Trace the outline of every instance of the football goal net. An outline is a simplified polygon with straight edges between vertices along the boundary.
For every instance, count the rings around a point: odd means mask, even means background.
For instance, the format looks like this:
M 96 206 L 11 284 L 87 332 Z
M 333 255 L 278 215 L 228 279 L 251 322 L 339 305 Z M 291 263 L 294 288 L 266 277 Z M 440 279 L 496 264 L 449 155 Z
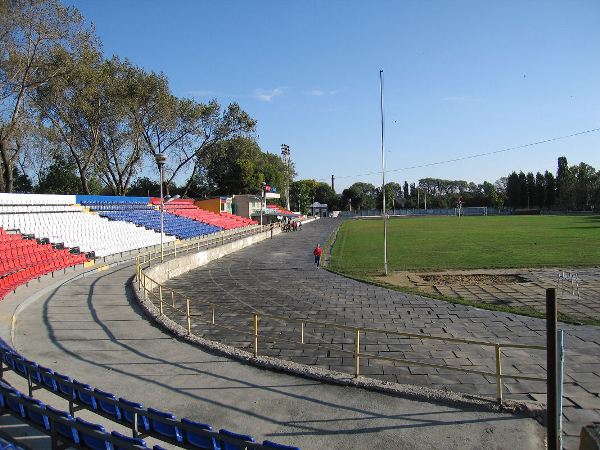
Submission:
M 488 208 L 484 206 L 478 207 L 466 207 L 460 206 L 455 209 L 455 216 L 488 216 Z

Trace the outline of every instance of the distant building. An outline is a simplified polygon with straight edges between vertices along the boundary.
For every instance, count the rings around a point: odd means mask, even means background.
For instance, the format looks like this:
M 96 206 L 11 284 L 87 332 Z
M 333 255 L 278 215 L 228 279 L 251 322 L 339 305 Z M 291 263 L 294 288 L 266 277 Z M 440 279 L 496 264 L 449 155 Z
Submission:
M 221 196 L 207 199 L 197 200 L 194 203 L 195 206 L 204 210 L 219 214 L 223 212 L 232 213 L 232 197 Z
M 234 195 L 232 201 L 232 213 L 242 217 L 249 218 L 255 217 L 260 215 L 261 203 L 261 197 L 256 195 L 248 194 L 244 194 L 240 195 Z
M 327 217 L 328 215 L 328 205 L 317 202 L 314 202 L 314 203 L 310 205 L 310 215 L 314 216 L 323 217 Z

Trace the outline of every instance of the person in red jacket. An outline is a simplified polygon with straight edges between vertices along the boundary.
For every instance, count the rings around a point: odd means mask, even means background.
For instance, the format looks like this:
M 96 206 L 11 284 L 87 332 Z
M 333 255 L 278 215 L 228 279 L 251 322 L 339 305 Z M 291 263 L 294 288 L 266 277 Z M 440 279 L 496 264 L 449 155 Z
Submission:
M 320 244 L 317 244 L 317 245 L 313 251 L 314 259 L 315 257 L 314 261 L 317 269 L 319 269 L 320 264 L 320 260 L 323 250 L 321 246 L 320 248 Z

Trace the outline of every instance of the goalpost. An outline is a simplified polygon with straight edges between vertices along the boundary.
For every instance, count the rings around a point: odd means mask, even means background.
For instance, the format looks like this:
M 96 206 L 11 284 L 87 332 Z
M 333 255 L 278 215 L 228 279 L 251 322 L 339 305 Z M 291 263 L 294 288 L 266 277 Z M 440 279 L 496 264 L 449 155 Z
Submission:
M 486 206 L 474 207 L 464 207 L 461 205 L 455 208 L 455 216 L 488 216 L 488 209 Z

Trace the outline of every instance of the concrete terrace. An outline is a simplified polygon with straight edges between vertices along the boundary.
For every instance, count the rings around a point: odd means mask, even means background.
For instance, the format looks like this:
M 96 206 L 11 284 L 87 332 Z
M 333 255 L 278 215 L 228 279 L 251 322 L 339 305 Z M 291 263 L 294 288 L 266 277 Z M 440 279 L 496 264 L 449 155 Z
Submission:
M 317 242 L 324 243 L 339 224 L 338 220 L 324 219 L 305 226 L 301 232 L 285 234 L 243 250 L 169 281 L 167 285 L 192 298 L 192 314 L 204 314 L 203 321 L 192 325 L 194 334 L 251 350 L 251 337 L 219 326 L 224 325 L 251 332 L 251 315 L 217 311 L 217 327 L 205 323 L 210 310 L 204 302 L 213 302 L 258 313 L 266 313 L 359 326 L 492 341 L 545 345 L 545 320 L 473 308 L 406 294 L 362 283 L 313 267 L 311 252 Z M 565 333 L 566 359 L 564 427 L 566 448 L 578 448 L 578 435 L 583 425 L 600 419 L 600 328 L 560 324 Z M 335 350 L 353 350 L 353 337 L 343 331 L 307 326 L 305 332 L 306 346 L 299 343 L 300 327 L 273 320 L 260 319 L 260 354 L 351 373 L 355 370 L 352 355 Z M 361 340 L 361 350 L 387 356 L 495 372 L 493 349 L 474 345 L 452 344 L 368 333 Z M 495 378 L 440 369 L 392 364 L 362 359 L 361 374 L 381 380 L 426 386 L 460 392 L 495 397 Z M 545 377 L 545 352 L 505 349 L 503 353 L 503 373 Z M 504 382 L 506 399 L 545 402 L 545 382 L 517 381 L 506 378 Z M 185 316 L 178 315 L 179 324 L 185 325 Z
M 175 339 L 152 325 L 134 302 L 131 280 L 134 270 L 132 263 L 124 263 L 68 282 L 45 279 L 37 288 L 46 287 L 39 297 L 23 303 L 14 323 L 12 345 L 28 358 L 104 390 L 186 417 L 210 423 L 217 429 L 224 428 L 251 434 L 257 438 L 298 445 L 305 449 L 332 448 L 461 448 L 542 448 L 544 429 L 534 420 L 501 413 L 485 412 L 433 403 L 413 401 L 359 389 L 324 384 L 317 381 L 258 369 L 205 351 Z M 16 305 L 25 300 L 31 292 L 24 291 L 18 295 L 9 296 L 0 306 L 4 337 L 10 343 L 9 325 Z M 66 402 L 36 390 L 44 400 L 63 408 Z M 287 234 L 254 248 L 267 248 L 275 243 L 292 242 Z M 13 373 L 7 373 L 8 381 L 24 384 Z M 95 419 L 111 428 L 101 417 Z

